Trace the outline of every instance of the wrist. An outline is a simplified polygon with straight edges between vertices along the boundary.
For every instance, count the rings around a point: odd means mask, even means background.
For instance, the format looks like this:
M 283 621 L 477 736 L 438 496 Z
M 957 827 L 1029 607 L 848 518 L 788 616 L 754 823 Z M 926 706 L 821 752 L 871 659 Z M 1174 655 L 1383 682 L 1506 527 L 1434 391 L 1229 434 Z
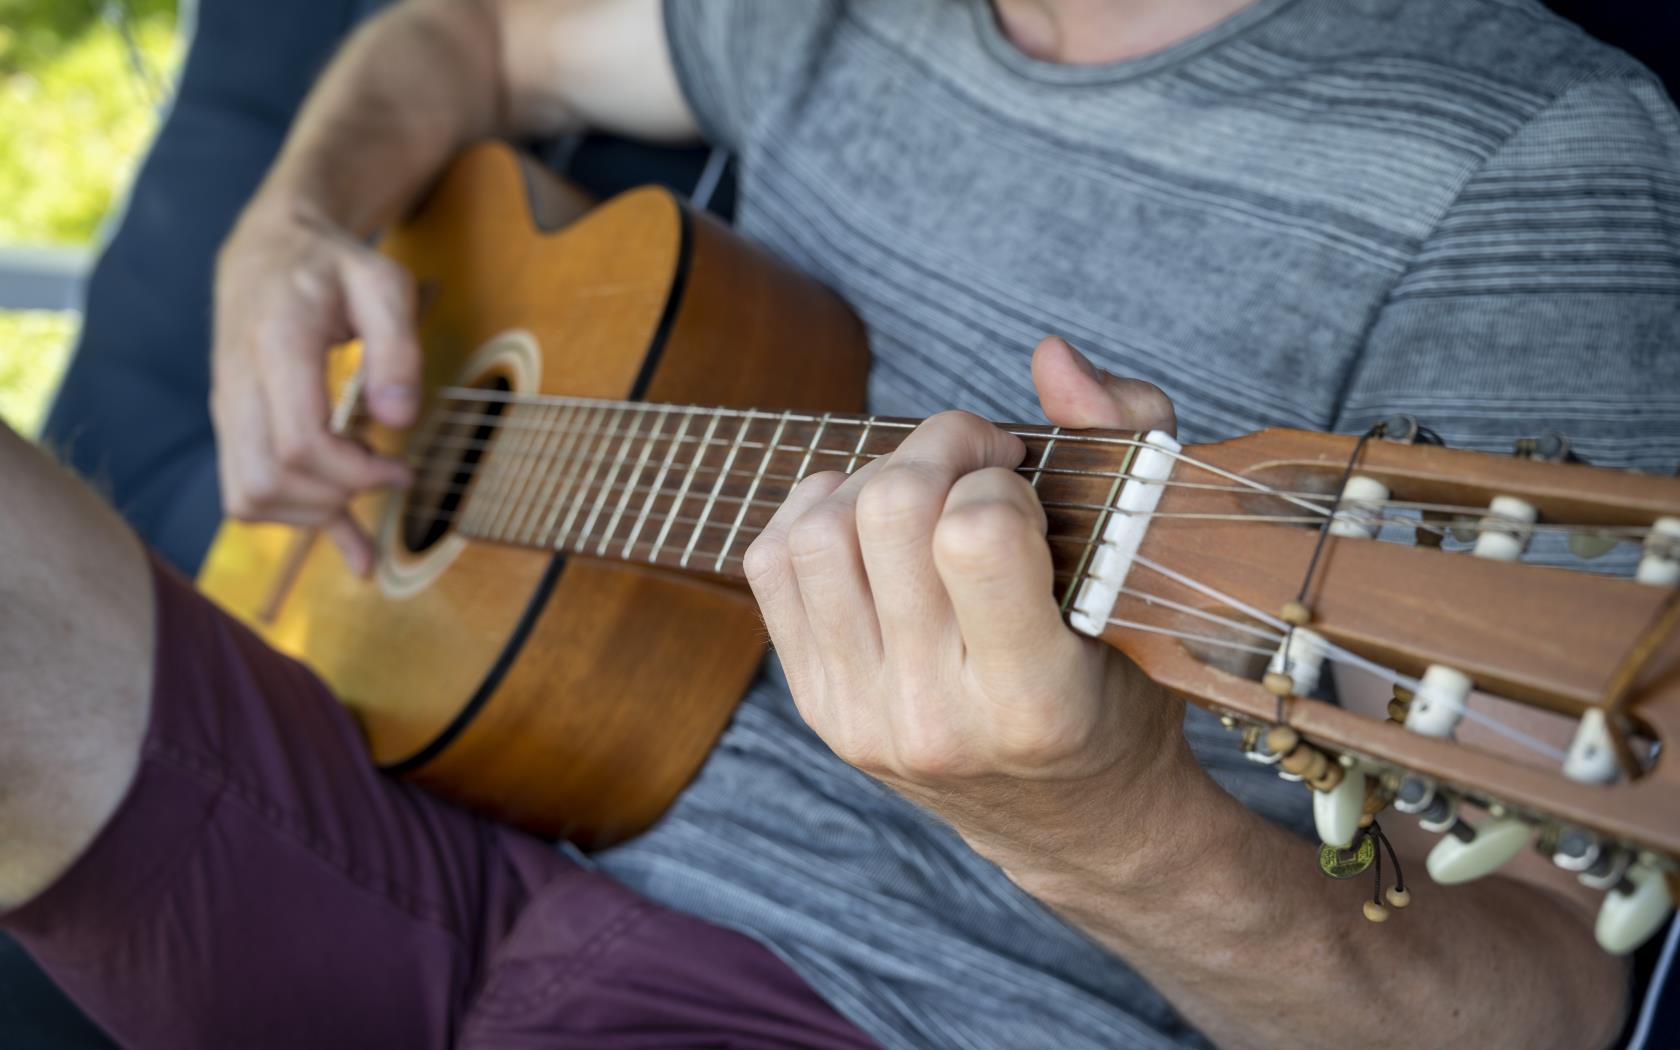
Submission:
M 1084 798 L 1069 804 L 1069 812 L 1077 812 L 1080 833 L 1041 838 L 1039 848 L 1012 846 L 983 851 L 1022 889 L 1074 923 L 1113 944 L 1145 944 L 1160 936 L 1177 937 L 1182 914 L 1213 914 L 1244 894 L 1244 862 L 1255 855 L 1255 838 L 1267 832 L 1263 822 L 1223 790 L 1196 761 L 1179 734 L 1150 767 L 1106 783 L 1086 785 Z

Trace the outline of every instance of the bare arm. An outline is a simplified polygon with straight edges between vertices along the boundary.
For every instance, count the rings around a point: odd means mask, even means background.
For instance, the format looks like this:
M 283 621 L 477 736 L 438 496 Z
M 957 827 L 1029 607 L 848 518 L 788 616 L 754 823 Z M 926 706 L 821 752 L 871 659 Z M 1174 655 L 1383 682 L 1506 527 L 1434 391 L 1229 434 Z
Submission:
M 309 97 L 253 208 L 296 205 L 343 228 L 367 234 L 401 212 L 462 145 L 485 137 L 535 137 L 593 126 L 638 138 L 682 141 L 698 134 L 670 65 L 658 0 L 408 0 L 369 22 L 352 36 Z
M 659 0 L 408 0 L 368 23 L 351 38 L 310 95 L 278 160 L 222 251 L 217 273 L 213 413 L 219 440 L 223 500 L 233 516 L 325 526 L 357 568 L 366 568 L 372 551 L 343 508 L 362 489 L 406 483 L 406 468 L 328 432 L 322 358 L 327 347 L 354 335 L 364 342 L 370 411 L 388 425 L 407 425 L 416 409 L 419 354 L 413 327 L 413 292 L 408 275 L 367 247 L 366 237 L 408 208 L 462 146 L 480 138 L 538 136 L 591 125 L 661 141 L 692 138 L 697 130 L 671 70 Z
M 1116 819 L 1051 851 L 1005 847 L 994 856 L 1020 884 L 1129 961 L 1221 1047 L 1339 1047 L 1514 1046 L 1576 1050 L 1606 1046 L 1620 1028 L 1627 990 L 1625 965 L 1596 946 L 1582 905 L 1541 887 L 1530 878 L 1497 876 L 1454 888 L 1437 886 L 1426 877 L 1419 855 L 1406 865 L 1413 905 L 1380 927 L 1366 921 L 1360 907 L 1372 887 L 1368 876 L 1337 884 L 1317 872 L 1314 848 L 1245 809 L 1202 773 L 1186 764 L 1170 797 L 1154 797 L 1133 831 Z
M 1405 914 L 1373 927 L 1360 912 L 1371 882 L 1335 883 L 1318 873 L 1314 847 L 1275 827 L 1224 792 L 1195 761 L 1181 731 L 1183 707 L 1118 654 L 1068 631 L 1054 602 L 1042 512 L 1032 488 L 1013 471 L 1023 446 L 978 419 L 946 415 L 925 423 L 895 451 L 846 479 L 820 473 L 800 484 L 747 552 L 747 570 L 802 715 L 839 755 L 940 816 L 1021 885 L 1132 964 L 1221 1047 L 1508 1047 L 1578 1049 L 1604 1045 L 1619 1025 L 1626 993 L 1624 964 L 1597 948 L 1582 909 L 1513 864 L 1504 877 L 1447 889 L 1427 882 L 1421 863 L 1410 867 L 1415 902 Z M 1034 356 L 1034 377 L 1047 418 L 1063 427 L 1170 427 L 1171 408 L 1132 384 L 1101 376 L 1058 339 L 1047 339 Z

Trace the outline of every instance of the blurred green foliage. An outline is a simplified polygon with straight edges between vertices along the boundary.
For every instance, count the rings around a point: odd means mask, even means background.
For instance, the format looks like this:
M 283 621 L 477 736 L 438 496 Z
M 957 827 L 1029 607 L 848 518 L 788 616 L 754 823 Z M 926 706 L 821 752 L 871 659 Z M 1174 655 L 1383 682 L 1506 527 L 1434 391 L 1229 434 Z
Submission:
M 0 0 L 0 244 L 44 244 L 91 245 L 103 220 L 118 200 L 154 130 L 178 61 L 175 0 Z M 0 416 L 27 434 L 35 430 L 73 341 L 77 318 L 70 314 L 0 312 Z
M 46 412 L 51 391 L 63 369 L 77 326 L 76 314 L 48 311 L 0 311 L 0 417 L 21 433 L 31 435 L 36 432 Z

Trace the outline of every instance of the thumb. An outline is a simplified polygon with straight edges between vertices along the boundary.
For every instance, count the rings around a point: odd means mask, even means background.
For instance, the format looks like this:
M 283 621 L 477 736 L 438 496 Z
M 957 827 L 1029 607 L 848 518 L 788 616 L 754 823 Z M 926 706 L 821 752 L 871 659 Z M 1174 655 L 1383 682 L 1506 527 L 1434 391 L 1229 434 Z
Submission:
M 420 352 L 415 332 L 415 293 L 413 280 L 402 266 L 370 249 L 364 249 L 346 258 L 342 271 L 350 322 L 362 343 L 368 405 L 373 417 L 386 426 L 401 427 L 411 424 L 419 406 Z
M 1032 358 L 1032 376 L 1046 418 L 1054 424 L 1073 429 L 1095 428 L 1176 431 L 1176 417 L 1170 398 L 1159 388 L 1145 381 L 1114 376 L 1102 371 L 1060 337 L 1048 336 L 1037 345 Z

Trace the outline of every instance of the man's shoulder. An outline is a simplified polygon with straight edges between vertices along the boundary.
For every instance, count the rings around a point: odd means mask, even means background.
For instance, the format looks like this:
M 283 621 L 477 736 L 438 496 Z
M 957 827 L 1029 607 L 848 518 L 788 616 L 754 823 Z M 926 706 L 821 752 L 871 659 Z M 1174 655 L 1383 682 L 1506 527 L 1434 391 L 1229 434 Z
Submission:
M 1590 92 L 1600 88 L 1607 99 L 1629 86 L 1661 91 L 1655 76 L 1626 52 L 1603 42 L 1533 0 L 1300 0 L 1249 37 L 1245 44 L 1256 52 L 1299 63 L 1305 75 L 1360 83 L 1386 92 L 1390 100 L 1409 102 L 1418 120 L 1452 123 L 1457 134 L 1497 141 L 1578 89 Z

